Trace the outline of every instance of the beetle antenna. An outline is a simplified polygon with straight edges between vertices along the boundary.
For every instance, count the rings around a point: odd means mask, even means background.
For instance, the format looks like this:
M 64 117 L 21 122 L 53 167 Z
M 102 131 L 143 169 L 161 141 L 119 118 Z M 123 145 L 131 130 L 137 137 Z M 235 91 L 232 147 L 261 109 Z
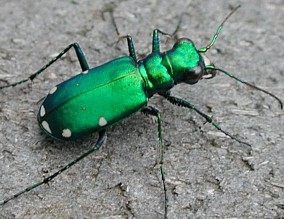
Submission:
M 226 21 L 231 17 L 233 13 L 237 11 L 241 6 L 242 5 L 239 5 L 237 6 L 229 13 L 218 27 L 216 32 L 212 38 L 209 44 L 206 46 L 199 49 L 198 48 L 198 52 L 204 53 L 206 52 L 213 46 L 217 39 L 219 34 L 221 31 Z
M 267 91 L 252 84 L 245 81 L 224 70 L 211 65 L 207 65 L 209 66 L 206 66 L 206 70 L 207 69 L 215 70 L 221 72 L 234 79 L 256 90 L 258 90 L 267 94 L 275 99 L 279 102 L 281 110 L 282 108 L 283 110 L 283 102 L 279 99 L 281 98 L 279 98 L 273 94 Z

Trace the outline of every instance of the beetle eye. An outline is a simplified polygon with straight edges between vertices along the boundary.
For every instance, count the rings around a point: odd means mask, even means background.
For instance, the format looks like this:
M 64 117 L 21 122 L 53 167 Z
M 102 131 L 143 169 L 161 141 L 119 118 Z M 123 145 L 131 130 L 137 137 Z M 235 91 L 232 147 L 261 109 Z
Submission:
M 195 67 L 191 69 L 185 71 L 184 74 L 184 82 L 188 84 L 193 84 L 197 83 L 199 79 L 203 76 L 203 66 L 199 64 Z

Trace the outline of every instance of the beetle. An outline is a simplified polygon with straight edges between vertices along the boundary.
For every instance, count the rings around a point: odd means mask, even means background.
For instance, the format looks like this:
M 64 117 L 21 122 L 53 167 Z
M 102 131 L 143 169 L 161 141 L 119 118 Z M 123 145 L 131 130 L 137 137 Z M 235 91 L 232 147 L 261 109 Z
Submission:
M 220 128 L 212 119 L 189 102 L 171 95 L 170 89 L 181 83 L 192 85 L 203 79 L 215 78 L 217 70 L 253 88 L 261 91 L 275 98 L 283 109 L 283 103 L 279 98 L 267 91 L 255 86 L 236 77 L 230 73 L 217 67 L 204 55 L 214 44 L 225 22 L 240 6 L 236 6 L 218 27 L 216 32 L 207 46 L 197 49 L 192 40 L 185 38 L 178 39 L 170 50 L 161 53 L 159 43 L 159 34 L 169 35 L 158 29 L 153 30 L 152 43 L 152 52 L 142 60 L 137 59 L 132 37 L 128 35 L 120 37 L 127 39 L 129 55 L 118 58 L 96 67 L 90 68 L 83 52 L 78 43 L 73 43 L 68 46 L 52 60 L 26 79 L 0 87 L 0 89 L 17 85 L 32 80 L 60 58 L 72 48 L 74 49 L 82 70 L 81 73 L 53 87 L 43 99 L 39 108 L 37 119 L 40 127 L 46 135 L 61 141 L 75 140 L 91 133 L 98 132 L 100 137 L 92 148 L 59 170 L 42 181 L 32 185 L 1 202 L 3 204 L 43 184 L 47 183 L 76 163 L 93 152 L 98 150 L 106 139 L 106 130 L 111 126 L 139 111 L 157 117 L 160 152 L 159 160 L 165 198 L 165 219 L 167 215 L 167 192 L 162 164 L 163 164 L 163 149 L 160 112 L 155 108 L 147 105 L 148 101 L 153 95 L 158 94 L 173 104 L 193 110 L 203 117 L 216 128 L 241 144 L 251 145 L 242 141 Z

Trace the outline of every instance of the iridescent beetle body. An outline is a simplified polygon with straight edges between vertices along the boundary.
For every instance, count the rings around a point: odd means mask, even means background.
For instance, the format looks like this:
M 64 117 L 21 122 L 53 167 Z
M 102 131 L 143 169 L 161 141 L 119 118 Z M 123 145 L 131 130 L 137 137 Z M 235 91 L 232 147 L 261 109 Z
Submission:
M 102 130 L 107 128 L 138 111 L 144 107 L 147 103 L 148 99 L 156 93 L 165 93 L 175 85 L 184 82 L 190 84 L 194 84 L 204 75 L 208 75 L 203 58 L 190 40 L 186 39 L 180 39 L 171 50 L 161 54 L 160 51 L 155 51 L 143 60 L 136 62 L 134 57 L 127 56 L 119 58 L 97 67 L 85 71 L 71 78 L 52 88 L 41 104 L 38 115 L 38 121 L 41 127 L 47 135 L 60 140 L 73 140 L 88 134 Z M 154 30 L 153 37 L 158 38 L 158 30 Z

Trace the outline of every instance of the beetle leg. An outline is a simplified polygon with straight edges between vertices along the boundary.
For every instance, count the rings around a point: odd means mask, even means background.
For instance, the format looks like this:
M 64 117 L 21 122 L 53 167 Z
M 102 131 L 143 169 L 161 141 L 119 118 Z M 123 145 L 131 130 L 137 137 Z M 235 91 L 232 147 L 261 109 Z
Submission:
M 141 109 L 141 112 L 147 115 L 151 115 L 156 117 L 157 119 L 158 125 L 158 129 L 159 147 L 159 161 L 160 169 L 162 180 L 164 192 L 165 204 L 165 218 L 167 218 L 168 204 L 167 187 L 166 188 L 165 177 L 163 167 L 163 161 L 164 151 L 162 139 L 161 120 L 160 112 L 155 108 L 151 106 L 146 106 Z
M 205 118 L 206 122 L 210 123 L 217 129 L 221 132 L 228 136 L 232 139 L 240 143 L 249 146 L 251 149 L 251 145 L 249 143 L 242 141 L 235 137 L 231 134 L 224 130 L 216 123 L 212 120 L 212 118 L 203 112 L 196 108 L 196 106 L 180 98 L 170 95 L 170 92 L 167 92 L 163 93 L 158 93 L 171 103 L 175 105 L 181 106 L 187 108 L 194 110 L 196 112 L 204 118 Z
M 27 78 L 20 81 L 9 84 L 2 86 L 0 86 L 0 90 L 1 89 L 9 87 L 13 87 L 17 85 L 21 84 L 30 80 L 31 81 L 40 74 L 51 65 L 55 62 L 66 53 L 69 49 L 73 47 L 74 48 L 82 70 L 83 71 L 89 70 L 89 67 L 84 54 L 78 43 L 72 43 L 63 50 L 55 57 L 49 62 L 45 65 L 40 68 L 39 70 L 32 74 Z
M 96 151 L 101 147 L 104 142 L 106 138 L 106 134 L 105 130 L 103 130 L 99 132 L 99 137 L 96 143 L 91 149 L 80 156 L 79 157 L 68 164 L 55 173 L 46 178 L 45 178 L 40 182 L 34 184 L 17 193 L 10 197 L 4 200 L 0 201 L 0 205 L 2 205 L 10 201 L 11 200 L 16 198 L 21 195 L 38 187 L 44 184 L 46 184 L 59 175 L 64 171 L 68 169 L 75 164 L 81 160 L 86 157 L 90 154 Z

